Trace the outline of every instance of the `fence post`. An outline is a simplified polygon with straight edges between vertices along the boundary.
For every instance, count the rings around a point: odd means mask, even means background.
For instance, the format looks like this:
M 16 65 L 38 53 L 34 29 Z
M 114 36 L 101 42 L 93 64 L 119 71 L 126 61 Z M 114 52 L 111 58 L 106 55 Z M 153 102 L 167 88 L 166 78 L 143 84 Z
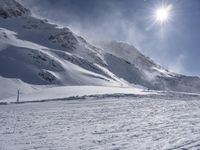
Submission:
M 17 96 L 17 103 L 19 103 L 19 91 L 18 89 Z

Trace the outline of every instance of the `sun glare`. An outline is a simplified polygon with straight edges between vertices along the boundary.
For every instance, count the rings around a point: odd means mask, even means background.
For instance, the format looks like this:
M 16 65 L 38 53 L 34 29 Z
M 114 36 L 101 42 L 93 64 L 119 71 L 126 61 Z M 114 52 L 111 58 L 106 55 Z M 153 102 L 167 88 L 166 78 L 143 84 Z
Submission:
M 156 9 L 155 13 L 155 17 L 156 21 L 162 24 L 167 22 L 170 18 L 171 5 L 170 7 L 170 5 L 168 6 L 163 6 L 157 9 Z

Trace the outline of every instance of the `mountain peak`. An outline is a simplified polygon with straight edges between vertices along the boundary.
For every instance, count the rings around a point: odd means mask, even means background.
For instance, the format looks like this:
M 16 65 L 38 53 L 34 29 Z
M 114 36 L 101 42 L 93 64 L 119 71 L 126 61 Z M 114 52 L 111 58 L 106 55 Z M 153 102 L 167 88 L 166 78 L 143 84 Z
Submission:
M 24 7 L 19 3 L 14 0 L 0 0 L 0 17 L 4 18 L 15 17 L 19 16 L 28 15 L 30 14 L 30 11 L 26 8 Z

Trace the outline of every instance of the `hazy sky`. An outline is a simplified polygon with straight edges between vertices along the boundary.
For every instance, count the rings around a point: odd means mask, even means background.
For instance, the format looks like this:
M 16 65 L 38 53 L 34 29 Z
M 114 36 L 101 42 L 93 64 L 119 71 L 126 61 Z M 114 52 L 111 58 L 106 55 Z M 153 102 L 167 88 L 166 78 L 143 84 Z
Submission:
M 199 60 L 200 52 L 200 0 L 168 0 L 164 1 L 158 0 L 20 0 L 32 10 L 35 15 L 47 18 L 62 25 L 65 25 L 69 27 L 75 32 L 85 37 L 90 41 L 101 40 L 117 40 L 129 42 L 142 51 L 143 53 L 152 58 L 158 63 L 174 71 L 192 75 L 200 75 L 200 58 Z M 152 17 L 157 8 L 161 5 L 161 3 L 172 6 L 170 13 L 169 21 L 165 25 L 155 24 L 155 17 Z

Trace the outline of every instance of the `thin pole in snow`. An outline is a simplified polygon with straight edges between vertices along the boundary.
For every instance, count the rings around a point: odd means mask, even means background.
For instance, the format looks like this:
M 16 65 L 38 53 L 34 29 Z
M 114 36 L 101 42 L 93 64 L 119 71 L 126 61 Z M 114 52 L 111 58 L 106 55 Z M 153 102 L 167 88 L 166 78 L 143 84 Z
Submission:
M 17 96 L 17 103 L 19 103 L 19 91 L 18 89 Z

